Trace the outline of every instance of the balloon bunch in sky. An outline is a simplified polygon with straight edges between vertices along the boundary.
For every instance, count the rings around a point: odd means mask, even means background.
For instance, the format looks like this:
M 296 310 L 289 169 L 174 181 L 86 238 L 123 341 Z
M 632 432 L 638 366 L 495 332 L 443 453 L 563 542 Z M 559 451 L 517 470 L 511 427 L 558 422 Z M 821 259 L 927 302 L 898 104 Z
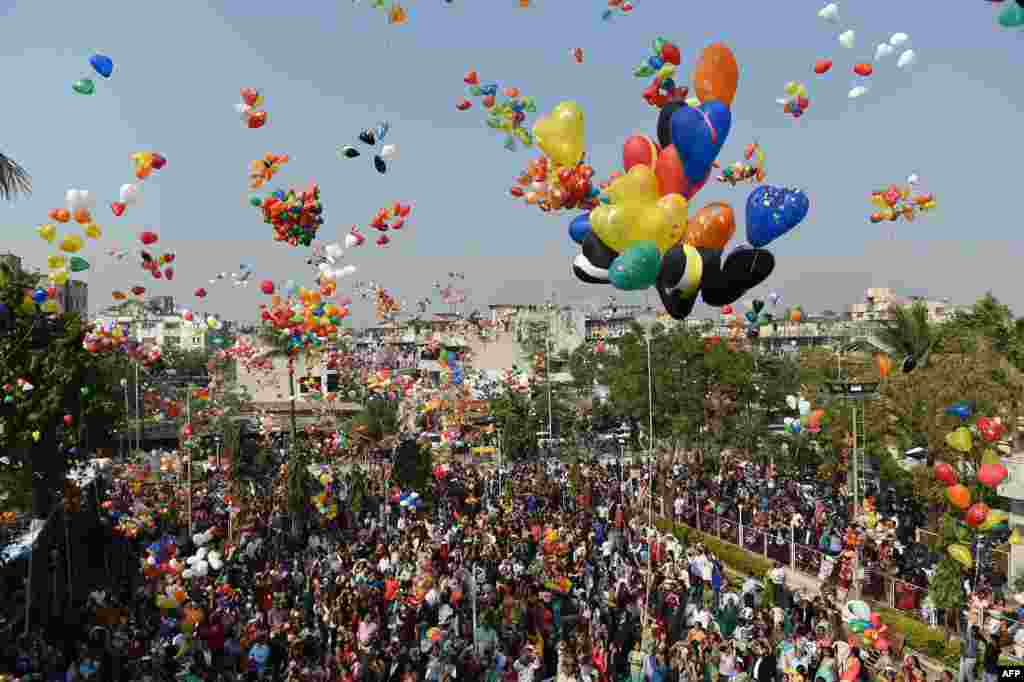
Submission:
M 852 83 L 847 97 L 853 99 L 861 97 L 870 91 L 869 77 L 874 73 L 874 67 L 865 61 L 855 63 L 851 70 L 858 78 Z M 909 36 L 905 33 L 894 33 L 888 42 L 877 45 L 873 61 L 878 62 L 893 54 L 897 49 L 905 46 L 909 41 Z M 826 5 L 817 13 L 820 18 L 831 24 L 839 24 L 839 4 L 834 2 Z M 841 47 L 847 50 L 854 50 L 857 42 L 855 30 L 849 29 L 842 32 L 837 38 Z M 906 69 L 916 64 L 916 53 L 911 49 L 904 49 L 899 56 L 896 64 L 899 69 Z M 814 72 L 822 76 L 832 68 L 832 59 L 822 59 L 815 63 Z
M 654 76 L 653 80 L 643 92 L 643 97 L 648 104 L 654 107 L 659 108 L 671 101 L 685 101 L 689 88 L 677 86 L 675 80 L 678 67 L 681 63 L 681 54 L 679 48 L 673 43 L 664 38 L 660 37 L 653 41 L 651 54 L 633 70 L 633 76 L 639 78 L 648 78 Z
M 873 224 L 885 221 L 897 221 L 901 218 L 909 222 L 914 220 L 917 215 L 934 209 L 937 205 L 934 195 L 930 193 L 922 193 L 918 191 L 919 177 L 915 174 L 911 174 L 903 186 L 893 185 L 884 190 L 875 191 L 871 195 L 871 202 L 878 210 L 870 215 L 870 220 Z
M 468 87 L 468 94 L 475 98 L 479 98 L 481 105 L 488 113 L 486 124 L 491 129 L 505 132 L 504 147 L 510 151 L 516 151 L 520 143 L 527 148 L 533 146 L 534 140 L 529 131 L 524 125 L 527 115 L 537 112 L 535 98 L 523 96 L 518 87 L 510 86 L 501 89 L 497 83 L 480 84 L 479 75 L 474 69 L 465 74 L 463 81 Z M 466 111 L 472 107 L 472 101 L 463 97 L 455 107 L 460 111 Z M 501 94 L 504 99 L 498 99 Z
M 358 140 L 367 146 L 374 150 L 373 163 L 376 170 L 381 174 L 385 174 L 388 169 L 388 162 L 396 157 L 398 152 L 397 146 L 393 144 L 382 144 L 390 130 L 390 124 L 386 121 L 381 121 L 373 128 L 367 128 L 358 134 Z M 362 155 L 358 148 L 352 145 L 344 145 L 338 148 L 339 157 L 347 159 L 357 158 Z
M 634 3 L 629 0 L 607 0 L 607 6 L 603 11 L 601 17 L 604 22 L 611 22 L 614 18 L 627 15 L 633 11 L 634 7 Z
M 411 206 L 400 202 L 395 202 L 392 207 L 379 208 L 369 226 L 381 233 L 375 243 L 379 246 L 386 246 L 390 241 L 390 237 L 385 233 L 391 230 L 401 230 L 405 224 L 405 220 L 409 215 L 411 211 Z
M 693 83 L 699 106 L 673 100 L 660 109 L 657 127 L 658 142 L 641 135 L 631 136 L 624 145 L 623 164 L 626 173 L 611 180 L 600 206 L 573 219 L 569 236 L 583 247 L 573 263 L 573 272 L 583 283 L 610 284 L 621 290 L 643 290 L 655 285 L 669 315 L 679 320 L 689 315 L 700 293 L 706 304 L 720 307 L 734 302 L 766 279 L 774 269 L 774 256 L 763 247 L 801 223 L 809 209 L 809 201 L 803 191 L 761 186 L 752 191 L 747 200 L 747 242 L 722 259 L 723 251 L 735 232 L 733 209 L 726 203 L 712 202 L 690 217 L 688 203 L 710 178 L 715 161 L 731 130 L 731 108 L 739 78 L 739 67 L 730 48 L 718 42 L 706 48 L 694 68 Z M 533 129 L 538 145 L 551 161 L 564 165 L 578 161 L 584 152 L 584 116 L 575 103 L 562 102 L 549 117 L 539 120 Z
M 401 25 L 406 23 L 409 18 L 408 12 L 401 3 L 394 1 L 389 2 L 385 0 L 370 0 L 369 5 L 372 9 L 376 9 L 381 11 L 385 14 L 388 25 Z M 452 4 L 452 0 L 446 0 L 446 4 Z M 354 4 L 358 4 L 360 0 L 354 0 Z
M 600 190 L 592 181 L 594 169 L 582 160 L 584 141 L 582 136 L 567 148 L 559 149 L 557 158 L 542 156 L 530 162 L 526 170 L 519 174 L 515 185 L 509 191 L 514 198 L 522 198 L 528 204 L 537 206 L 544 212 L 574 209 L 590 210 L 598 206 Z M 539 120 L 534 130 L 542 135 L 551 128 L 564 125 L 566 120 L 582 119 L 582 113 L 573 103 L 561 103 L 549 116 Z
M 251 161 L 249 167 L 249 184 L 248 186 L 250 191 L 258 189 L 271 180 L 285 163 L 289 162 L 289 156 L 280 154 L 267 153 L 262 158 Z
M 65 196 L 65 208 L 50 209 L 47 216 L 52 222 L 41 225 L 36 230 L 37 234 L 51 245 L 56 245 L 59 252 L 51 255 L 47 259 L 49 287 L 40 290 L 49 294 L 43 301 L 44 308 L 55 311 L 56 301 L 48 300 L 56 297 L 55 287 L 65 285 L 70 278 L 71 273 L 83 272 L 91 268 L 88 261 L 77 255 L 85 246 L 86 239 L 99 240 L 102 236 L 102 227 L 94 222 L 91 210 L 96 202 L 89 190 L 69 189 Z M 76 232 L 67 232 L 60 236 L 54 223 L 69 224 L 72 220 L 81 227 L 84 237 Z
M 268 116 L 267 112 L 261 108 L 264 101 L 263 95 L 255 88 L 248 87 L 240 89 L 241 100 L 235 107 L 242 121 L 250 129 L 256 129 L 261 128 L 266 124 Z
M 143 182 L 151 176 L 153 172 L 163 169 L 167 163 L 167 159 L 162 154 L 151 151 L 142 151 L 131 154 L 136 182 L 123 184 L 119 191 L 119 200 L 111 203 L 111 211 L 117 217 L 122 216 L 128 206 L 135 206 L 141 201 Z
M 727 183 L 733 187 L 742 182 L 763 182 L 765 178 L 765 155 L 760 145 L 755 142 L 746 147 L 743 161 L 738 161 L 724 168 L 716 180 L 721 183 Z
M 152 254 L 148 248 L 160 241 L 158 234 L 152 231 L 147 230 L 141 232 L 138 237 L 143 247 L 139 253 L 141 261 L 140 266 L 143 271 L 149 272 L 154 279 L 166 279 L 170 281 L 174 279 L 175 273 L 172 264 L 175 260 L 175 254 L 171 252 Z
M 268 288 L 265 281 L 261 287 L 262 291 L 271 297 L 271 304 L 261 304 L 261 319 L 272 326 L 283 338 L 287 339 L 287 351 L 292 354 L 318 347 L 324 342 L 336 336 L 340 326 L 349 313 L 349 308 L 325 301 L 320 290 L 297 287 L 294 282 L 288 281 L 284 287 L 283 296 L 275 292 L 271 282 Z
M 106 79 L 111 77 L 114 67 L 113 60 L 108 56 L 100 54 L 93 54 L 88 60 L 90 65 L 95 73 Z M 90 77 L 84 77 L 72 83 L 72 89 L 75 93 L 88 96 L 94 94 L 95 90 L 95 81 Z
M 777 103 L 783 106 L 783 112 L 790 115 L 794 118 L 800 118 L 806 109 L 810 106 L 810 102 L 807 88 L 804 83 L 800 83 L 793 81 L 789 81 L 784 87 L 785 97 L 777 99 Z
M 311 184 L 307 189 L 301 190 L 293 188 L 286 190 L 279 189 L 264 197 L 253 195 L 250 199 L 251 205 L 262 210 L 264 222 L 273 227 L 275 241 L 286 243 L 292 246 L 310 246 L 324 220 L 319 185 Z

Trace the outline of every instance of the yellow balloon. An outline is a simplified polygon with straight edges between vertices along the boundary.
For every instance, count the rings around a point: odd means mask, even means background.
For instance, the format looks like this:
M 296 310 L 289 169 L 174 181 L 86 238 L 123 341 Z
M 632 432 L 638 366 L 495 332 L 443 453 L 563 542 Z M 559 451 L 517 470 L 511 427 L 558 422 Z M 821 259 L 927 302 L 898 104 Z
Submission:
M 960 427 L 955 430 L 947 434 L 945 438 L 946 443 L 952 448 L 961 452 L 968 452 L 972 449 L 973 443 L 973 439 L 970 430 L 966 427 Z
M 1019 528 L 1014 528 L 1009 538 L 1009 543 L 1012 545 L 1020 545 L 1024 540 L 1020 531 Z
M 102 237 L 102 227 L 95 223 L 89 223 L 85 228 L 85 234 L 90 238 L 97 240 Z
M 67 253 L 76 253 L 84 246 L 84 241 L 80 235 L 76 234 L 68 234 L 62 238 L 58 246 L 59 249 Z
M 582 160 L 585 144 L 585 128 L 584 115 L 575 101 L 563 101 L 554 108 L 551 113 L 537 120 L 533 128 L 533 134 L 541 150 L 558 165 L 574 167 Z
M 48 276 L 51 282 L 57 285 L 62 286 L 68 282 L 69 274 L 67 270 L 62 269 L 51 272 Z
M 786 83 L 784 90 L 786 95 L 793 96 L 797 96 L 799 88 L 799 84 L 795 81 L 791 81 Z
M 876 207 L 880 209 L 884 209 L 888 207 L 885 198 L 880 194 L 873 194 L 871 197 L 871 203 Z
M 973 559 L 971 555 L 970 549 L 960 544 L 954 544 L 947 547 L 947 551 L 950 556 L 964 567 L 970 569 L 973 565 Z
M 43 305 L 42 308 L 44 312 L 51 313 L 56 313 L 58 310 L 56 302 L 51 300 L 47 300 Z
M 677 66 L 670 63 L 665 63 L 658 71 L 655 77 L 662 80 L 670 79 L 674 79 L 677 72 Z
M 56 237 L 57 232 L 56 227 L 52 224 L 45 224 L 38 227 L 36 231 L 38 235 L 49 243 L 52 243 Z
M 979 531 L 988 531 L 1002 523 L 1006 523 L 1009 517 L 1006 511 L 991 509 L 983 522 L 979 527 Z
M 57 255 L 52 255 L 47 258 L 47 265 L 50 270 L 56 270 L 64 268 L 66 264 L 66 259 L 64 255 L 55 254 Z
M 675 193 L 659 198 L 657 178 L 651 167 L 641 164 L 631 168 L 629 172 L 612 182 L 607 191 L 612 203 L 599 206 L 592 211 L 590 217 L 592 228 L 601 241 L 610 248 L 621 253 L 638 241 L 653 241 L 663 253 L 681 240 L 685 236 L 688 205 L 684 197 Z

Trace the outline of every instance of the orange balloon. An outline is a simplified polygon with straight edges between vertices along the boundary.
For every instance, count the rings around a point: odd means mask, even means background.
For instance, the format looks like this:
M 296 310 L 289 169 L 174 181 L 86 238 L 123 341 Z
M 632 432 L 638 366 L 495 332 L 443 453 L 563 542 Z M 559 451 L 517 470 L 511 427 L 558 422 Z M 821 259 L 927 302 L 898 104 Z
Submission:
M 886 354 L 876 354 L 875 358 L 875 362 L 879 372 L 879 374 L 882 378 L 886 378 L 889 374 L 892 366 L 892 360 Z
M 971 503 L 971 494 L 968 488 L 962 484 L 950 486 L 946 489 L 946 494 L 951 504 L 962 510 L 967 509 Z
M 685 195 L 685 174 L 682 162 L 674 146 L 670 145 L 659 152 L 655 166 L 655 173 L 658 183 L 659 196 L 664 196 L 672 193 Z
M 697 97 L 703 102 L 719 101 L 730 107 L 735 96 L 739 77 L 739 67 L 736 59 L 730 48 L 723 43 L 716 43 L 705 48 L 697 62 L 692 79 Z
M 92 218 L 90 213 L 87 209 L 81 208 L 75 211 L 74 216 L 75 221 L 82 225 L 86 225 L 92 222 Z
M 57 221 L 61 223 L 66 223 L 70 218 L 70 212 L 66 209 L 60 208 L 50 210 L 48 214 L 51 220 Z
M 685 242 L 691 246 L 722 250 L 732 237 L 736 228 L 733 210 L 729 204 L 722 202 L 712 202 L 702 208 L 688 220 L 688 228 Z
M 790 322 L 800 322 L 802 319 L 802 311 L 799 309 L 793 309 L 790 314 Z

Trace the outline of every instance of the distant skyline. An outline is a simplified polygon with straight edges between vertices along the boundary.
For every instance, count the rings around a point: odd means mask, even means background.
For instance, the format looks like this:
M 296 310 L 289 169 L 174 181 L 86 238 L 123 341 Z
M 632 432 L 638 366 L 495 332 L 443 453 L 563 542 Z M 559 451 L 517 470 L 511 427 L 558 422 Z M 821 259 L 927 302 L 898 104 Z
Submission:
M 25 165 L 33 175 L 35 194 L 0 208 L 4 250 L 21 254 L 29 266 L 44 267 L 48 248 L 34 233 L 70 187 L 88 189 L 101 199 L 96 215 L 106 234 L 81 254 L 94 264 L 87 278 L 93 310 L 108 303 L 111 290 L 141 283 L 154 294 L 173 294 L 180 304 L 242 320 L 256 318 L 260 279 L 313 284 L 306 251 L 272 243 L 271 230 L 247 203 L 247 163 L 269 152 L 292 155 L 272 185 L 321 183 L 327 220 L 321 239 L 340 240 L 354 223 L 365 227 L 377 209 L 399 199 L 414 206 L 406 227 L 385 250 L 369 243 L 345 255 L 360 270 L 355 279 L 377 281 L 411 304 L 451 271 L 463 271 L 473 303 L 541 301 L 555 293 L 562 302 L 644 301 L 645 297 L 576 282 L 569 269 L 577 249 L 566 236 L 570 215 L 551 217 L 508 197 L 508 188 L 536 151 L 507 152 L 483 124 L 480 108 L 456 112 L 467 69 L 536 97 L 542 113 L 572 98 L 586 111 L 589 157 L 601 178 L 621 167 L 621 144 L 633 131 L 653 134 L 656 112 L 640 99 L 645 83 L 630 74 L 659 34 L 680 45 L 686 82 L 701 48 L 719 39 L 731 45 L 741 65 L 731 136 L 718 159 L 725 164 L 740 159 L 745 145 L 757 139 L 767 153 L 767 183 L 805 188 L 813 205 L 805 223 L 770 247 L 778 257 L 776 273 L 747 299 L 778 291 L 786 302 L 817 311 L 857 301 L 871 286 L 922 292 L 968 305 L 989 290 L 1016 310 L 1024 310 L 1017 194 L 1024 33 L 1000 28 L 988 3 L 840 1 L 841 22 L 833 27 L 816 17 L 824 1 L 690 3 L 638 0 L 633 14 L 606 24 L 599 19 L 604 0 L 540 0 L 525 10 L 514 0 L 468 1 L 408 0 L 409 24 L 394 28 L 365 3 L 200 2 L 0 2 L 0 52 L 8 65 L 2 151 Z M 913 174 L 938 198 L 937 210 L 912 223 L 869 224 L 869 192 Z M 177 252 L 175 281 L 152 281 L 130 258 L 119 265 L 103 254 L 115 245 L 128 249 L 142 228 L 159 232 L 162 246 Z M 872 61 L 875 45 L 899 31 L 908 33 L 919 64 L 907 72 L 895 69 L 895 56 L 876 64 L 869 95 L 849 101 L 853 62 Z M 339 159 L 335 149 L 383 118 L 400 153 L 386 176 L 374 172 L 369 158 Z M 132 181 L 131 153 L 158 150 L 169 163 L 146 183 L 144 203 L 116 219 L 108 209 L 121 184 Z M 262 130 L 247 130 L 232 109 L 245 85 L 262 89 L 270 119 Z M 71 83 L 89 74 L 88 56 L 106 53 L 116 62 L 112 79 L 96 78 L 96 93 L 89 98 L 71 93 Z M 691 202 L 691 213 L 710 201 L 727 200 L 737 209 L 739 242 L 747 187 L 730 188 L 712 182 Z M 812 105 L 799 121 L 785 115 L 775 101 L 789 80 L 806 82 Z M 248 290 L 206 283 L 216 272 L 236 270 L 242 260 L 256 267 Z M 849 27 L 857 32 L 857 48 L 844 51 L 835 38 Z M 372 318 L 372 304 L 356 302 L 352 315 L 358 323 Z M 818 77 L 811 69 L 821 57 L 835 60 L 831 73 Z M 583 47 L 585 63 L 576 65 L 569 52 Z M 202 302 L 191 295 L 201 285 L 211 292 Z M 699 304 L 695 316 L 715 313 Z

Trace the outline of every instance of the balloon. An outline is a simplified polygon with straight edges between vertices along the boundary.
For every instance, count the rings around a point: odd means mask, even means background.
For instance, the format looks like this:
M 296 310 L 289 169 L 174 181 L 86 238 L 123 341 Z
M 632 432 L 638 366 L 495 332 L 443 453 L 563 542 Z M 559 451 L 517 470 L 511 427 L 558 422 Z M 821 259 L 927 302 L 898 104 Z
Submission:
M 782 189 L 762 184 L 748 195 L 746 210 L 747 241 L 755 247 L 765 246 L 794 228 L 805 218 L 809 210 L 809 201 L 805 193 L 799 190 Z
M 658 245 L 650 241 L 643 241 L 634 244 L 614 260 L 609 271 L 609 278 L 613 286 L 623 291 L 634 291 L 646 289 L 655 284 L 660 269 L 661 255 Z
M 153 244 L 157 242 L 159 238 L 157 234 L 151 231 L 144 231 L 139 234 L 139 239 L 141 243 L 148 246 Z
M 31 297 L 32 301 L 39 305 L 41 305 L 48 300 L 49 296 L 46 290 L 39 288 L 33 292 Z
M 609 284 L 609 275 L 608 270 L 619 253 L 606 246 L 592 230 L 583 238 L 582 251 L 573 262 L 573 271 L 575 276 L 584 283 L 597 284 Z
M 656 178 L 652 169 L 643 165 L 636 165 L 629 172 L 613 181 L 607 191 L 613 203 L 601 205 L 590 212 L 590 222 L 594 233 L 610 248 L 621 253 L 634 243 L 640 241 L 654 241 L 663 252 L 683 238 L 687 211 L 687 201 L 680 195 L 672 194 L 659 198 Z
M 973 408 L 971 404 L 963 401 L 960 401 L 946 408 L 945 413 L 950 416 L 955 416 L 965 420 L 973 414 Z
M 996 489 L 1006 477 L 1008 475 L 1008 471 L 1006 467 L 1000 463 L 984 463 L 980 468 L 978 474 L 978 479 L 980 483 L 992 489 Z
M 892 365 L 891 357 L 880 353 L 875 355 L 875 363 L 880 375 L 883 379 L 889 376 Z
M 815 73 L 819 75 L 825 74 L 831 69 L 832 65 L 832 60 L 826 59 L 821 59 L 816 62 L 814 68 Z
M 114 63 L 110 57 L 100 54 L 95 54 L 90 57 L 89 62 L 95 71 L 104 78 L 109 78 L 111 75 L 114 67 Z
M 703 188 L 711 175 L 711 171 L 699 182 L 692 184 L 686 174 L 683 162 L 674 146 L 670 145 L 660 151 L 655 167 L 655 172 L 658 180 L 659 192 L 662 196 L 673 193 L 679 194 L 688 200 Z
M 588 212 L 575 217 L 570 224 L 569 230 L 570 238 L 578 244 L 582 244 L 585 238 L 591 231 L 590 217 Z
M 870 76 L 873 72 L 873 68 L 870 64 L 866 63 L 859 63 L 855 65 L 853 70 L 855 74 L 864 77 Z
M 901 69 L 905 69 L 913 66 L 916 62 L 916 53 L 911 49 L 902 52 L 897 61 L 897 67 Z
M 947 487 L 946 494 L 951 504 L 959 509 L 964 510 L 970 506 L 971 500 L 971 495 L 969 490 L 963 484 L 958 484 Z
M 1012 545 L 1019 545 L 1024 543 L 1024 537 L 1018 528 L 1014 528 L 1010 535 L 1009 542 Z
M 671 122 L 671 134 L 673 144 L 683 165 L 686 177 L 692 185 L 703 182 L 711 171 L 714 162 L 728 137 L 731 127 L 731 112 L 727 105 L 719 101 L 707 101 L 698 108 L 682 107 L 673 114 Z
M 90 269 L 90 264 L 86 260 L 82 258 L 77 256 L 73 256 L 70 260 L 70 268 L 72 272 L 81 272 Z
M 952 448 L 961 452 L 969 452 L 973 446 L 973 440 L 971 432 L 967 427 L 960 427 L 955 430 L 947 434 L 945 438 L 946 443 Z
M 949 556 L 959 563 L 965 568 L 969 569 L 973 567 L 973 560 L 970 549 L 961 544 L 952 544 L 947 547 L 947 552 Z
M 695 304 L 697 295 L 700 289 L 703 275 L 703 257 L 696 247 L 686 244 L 677 244 L 664 254 L 656 283 L 660 298 L 670 316 L 679 320 L 685 319 L 691 312 Z
M 958 484 L 958 477 L 953 467 L 949 464 L 945 462 L 936 462 L 933 470 L 935 478 L 949 486 L 954 486 Z
M 1019 3 L 1008 3 L 1003 9 L 999 15 L 997 20 L 1000 26 L 1007 28 L 1014 28 L 1024 25 L 1024 7 Z
M 735 221 L 733 211 L 729 204 L 722 202 L 712 202 L 702 208 L 694 215 L 689 218 L 685 241 L 692 246 L 716 249 L 723 249 L 735 232 Z
M 983 532 L 988 532 L 999 526 L 1007 523 L 1009 519 L 1008 513 L 1002 510 L 990 510 L 986 517 L 978 529 Z
M 624 144 L 623 149 L 623 167 L 627 172 L 634 166 L 640 164 L 654 167 L 659 155 L 660 150 L 653 140 L 646 136 L 642 135 L 633 135 L 628 138 Z
M 397 145 L 391 144 L 382 146 L 380 153 L 380 157 L 386 161 L 393 160 L 397 156 L 398 150 Z
M 91 223 L 86 225 L 84 229 L 86 236 L 92 239 L 97 240 L 102 237 L 102 228 L 99 224 Z
M 56 228 L 53 224 L 45 224 L 40 226 L 36 229 L 37 233 L 41 238 L 50 243 L 53 243 L 57 235 Z
M 75 81 L 72 85 L 72 88 L 75 93 L 83 95 L 92 95 L 95 90 L 95 84 L 91 79 L 86 78 Z
M 973 528 L 979 527 L 985 520 L 991 511 L 988 506 L 980 501 L 970 506 L 965 515 L 965 521 L 967 525 Z
M 671 130 L 671 119 L 675 112 L 686 105 L 682 102 L 677 101 L 673 101 L 668 103 L 659 110 L 659 115 L 657 125 L 657 132 L 658 142 L 661 147 L 665 148 L 672 145 Z
M 692 78 L 696 96 L 704 103 L 715 101 L 721 102 L 727 107 L 731 105 L 736 93 L 739 76 L 739 67 L 733 52 L 723 43 L 715 43 L 704 49 L 697 62 Z
M 746 245 L 733 250 L 720 265 L 716 264 L 705 266 L 702 277 L 701 294 L 706 304 L 714 306 L 736 303 L 746 292 L 764 282 L 774 270 L 775 262 L 773 255 L 764 249 L 752 249 Z
M 583 157 L 585 141 L 584 115 L 575 101 L 563 101 L 556 106 L 550 114 L 537 120 L 533 128 L 533 133 L 539 147 L 555 164 L 563 166 L 576 166 Z
M 84 246 L 84 240 L 77 234 L 68 234 L 63 237 L 58 246 L 59 249 L 67 253 L 77 253 Z
M 851 49 L 854 47 L 856 40 L 856 36 L 854 30 L 847 30 L 840 35 L 838 39 L 841 46 L 847 49 Z
M 126 205 L 135 205 L 141 197 L 141 187 L 137 184 L 128 183 L 120 186 L 119 194 L 120 202 Z
M 823 19 L 831 23 L 837 23 L 839 16 L 839 8 L 837 3 L 830 3 L 822 8 L 818 13 L 819 18 Z
M 982 416 L 978 419 L 976 424 L 979 432 L 985 441 L 990 442 L 996 442 L 1003 436 L 1003 427 L 1002 423 L 991 418 Z

